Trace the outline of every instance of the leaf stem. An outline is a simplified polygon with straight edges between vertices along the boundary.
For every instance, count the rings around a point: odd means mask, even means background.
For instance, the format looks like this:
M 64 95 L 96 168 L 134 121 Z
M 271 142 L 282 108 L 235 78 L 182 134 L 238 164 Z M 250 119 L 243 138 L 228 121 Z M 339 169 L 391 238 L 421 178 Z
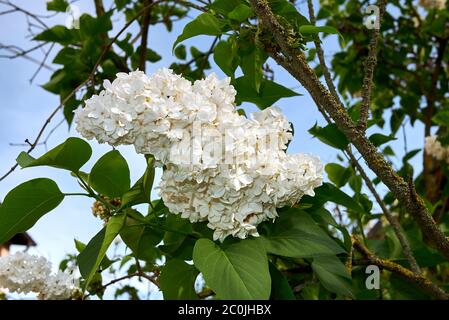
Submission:
M 87 193 L 64 193 L 64 196 L 84 196 L 91 197 L 91 195 Z

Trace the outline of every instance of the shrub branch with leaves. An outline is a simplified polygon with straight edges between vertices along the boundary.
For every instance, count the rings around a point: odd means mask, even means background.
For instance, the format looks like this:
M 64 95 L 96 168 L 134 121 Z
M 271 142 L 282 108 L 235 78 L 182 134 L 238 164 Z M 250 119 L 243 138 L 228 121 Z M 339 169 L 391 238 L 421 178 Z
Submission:
M 69 196 L 92 197 L 94 214 L 106 224 L 86 245 L 76 241 L 77 254 L 69 256 L 61 265 L 64 270 L 69 265 L 80 270 L 82 297 L 103 296 L 105 290 L 130 279 L 144 280 L 161 290 L 165 299 L 386 299 L 415 298 L 449 299 L 449 227 L 447 178 L 448 74 L 449 11 L 445 1 L 415 3 L 411 1 L 378 1 L 380 29 L 367 29 L 362 20 L 369 1 L 321 1 L 317 14 L 311 0 L 305 6 L 309 19 L 299 12 L 300 5 L 288 0 L 229 0 L 201 1 L 114 0 L 108 10 L 102 0 L 93 0 L 97 16 L 81 15 L 78 30 L 59 25 L 48 27 L 41 17 L 7 0 L 0 4 L 40 24 L 45 29 L 32 37 L 39 44 L 29 50 L 15 49 L 13 58 L 25 56 L 42 47 L 59 48 L 52 63 L 61 66 L 42 88 L 59 96 L 61 103 L 49 116 L 33 141 L 26 139 L 27 150 L 19 154 L 16 164 L 0 178 L 5 179 L 18 167 L 50 166 L 68 171 L 79 184 L 80 191 L 63 192 L 51 178 L 39 178 L 22 183 L 7 194 L 0 207 L 0 244 L 31 227 Z M 320 162 L 311 156 L 285 153 L 294 133 L 292 124 L 273 105 L 282 98 L 295 97 L 299 94 L 274 81 L 272 64 L 286 70 L 309 93 L 328 125 L 313 127 L 308 132 L 337 152 L 340 162 L 324 165 L 329 182 L 322 183 Z M 133 185 L 127 160 L 115 148 L 101 157 L 88 172 L 81 170 L 93 153 L 89 143 L 73 136 L 36 159 L 29 154 L 39 145 L 53 118 L 62 111 L 69 126 L 74 119 L 82 136 L 115 146 L 129 143 L 145 156 L 147 168 Z M 183 146 L 185 132 L 193 133 L 195 119 L 224 137 L 228 131 L 242 141 L 251 140 L 245 150 L 254 152 L 241 163 L 219 164 L 204 161 L 211 140 L 183 151 L 190 155 L 200 150 L 204 162 L 186 165 L 174 162 L 169 156 Z M 145 76 L 146 65 L 162 58 L 152 47 L 151 26 L 163 24 L 169 33 L 178 19 L 187 23 L 173 45 L 173 62 L 170 67 Z M 405 124 L 424 123 L 423 172 L 415 176 L 410 162 L 421 150 L 406 150 L 399 167 L 392 159 L 398 151 L 391 147 L 400 129 L 405 133 Z M 340 49 L 327 65 L 321 34 L 338 34 Z M 381 268 L 381 289 L 372 291 L 365 287 L 365 268 L 370 264 Z M 188 51 L 184 41 L 201 35 L 210 36 L 211 46 L 204 52 L 192 45 Z M 131 253 L 108 258 L 109 248 L 119 236 Z M 150 199 L 157 166 L 162 167 L 161 199 Z M 140 296 L 132 281 L 116 289 L 116 297 L 126 293 L 135 300 Z M 48 1 L 47 10 L 64 13 L 70 4 L 65 0 Z M 243 103 L 254 103 L 261 111 L 248 118 L 242 109 L 235 109 Z M 208 72 L 211 58 L 229 80 L 219 80 Z M 264 153 L 262 147 L 267 136 L 276 136 L 276 148 Z M 113 37 L 109 37 L 117 16 L 125 24 Z M 390 119 L 389 135 L 383 134 L 386 118 Z M 116 277 L 109 281 L 102 280 L 107 270 Z M 0 287 L 7 287 L 9 282 L 0 276 Z M 378 191 L 381 182 L 389 189 L 386 193 Z M 147 212 L 140 212 L 143 204 L 148 206 Z M 11 52 L 12 45 L 0 47 Z M 125 275 L 116 272 L 128 268 Z M 205 282 L 199 287 L 197 278 Z

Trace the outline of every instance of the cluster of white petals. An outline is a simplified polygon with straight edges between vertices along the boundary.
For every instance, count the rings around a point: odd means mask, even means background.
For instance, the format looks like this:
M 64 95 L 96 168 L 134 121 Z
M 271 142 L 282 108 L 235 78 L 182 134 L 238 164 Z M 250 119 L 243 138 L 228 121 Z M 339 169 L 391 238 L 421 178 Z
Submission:
M 445 161 L 449 163 L 449 146 L 443 146 L 440 141 L 439 142 L 436 135 L 432 135 L 425 138 L 425 152 L 429 155 L 440 161 Z
M 237 113 L 235 106 L 235 90 L 228 79 L 220 80 L 213 73 L 204 79 L 192 83 L 168 69 L 161 69 L 149 77 L 139 70 L 128 74 L 120 73 L 112 83 L 106 81 L 102 92 L 86 101 L 86 106 L 76 111 L 77 130 L 87 139 L 96 138 L 98 142 L 114 145 L 133 144 L 137 153 L 152 154 L 160 165 L 165 165 L 160 188 L 160 194 L 165 204 L 172 213 L 179 214 L 192 222 L 207 221 L 210 228 L 214 230 L 214 238 L 222 240 L 229 235 L 245 239 L 249 235 L 257 236 L 257 225 L 263 221 L 276 218 L 276 208 L 295 203 L 305 194 L 314 196 L 314 189 L 322 183 L 323 166 L 317 157 L 304 154 L 286 154 L 287 145 L 292 138 L 290 123 L 277 107 L 271 107 L 253 114 L 248 118 Z
M 419 4 L 424 8 L 429 10 L 432 9 L 444 9 L 446 6 L 446 0 L 420 0 Z
M 0 288 L 7 289 L 11 292 L 22 293 L 26 294 L 32 292 L 37 293 L 39 299 L 48 300 L 57 300 L 70 299 L 72 295 L 77 290 L 77 285 L 75 279 L 71 274 L 59 271 L 55 274 L 52 274 L 50 262 L 42 257 L 31 255 L 25 252 L 18 252 L 14 254 L 0 257 Z

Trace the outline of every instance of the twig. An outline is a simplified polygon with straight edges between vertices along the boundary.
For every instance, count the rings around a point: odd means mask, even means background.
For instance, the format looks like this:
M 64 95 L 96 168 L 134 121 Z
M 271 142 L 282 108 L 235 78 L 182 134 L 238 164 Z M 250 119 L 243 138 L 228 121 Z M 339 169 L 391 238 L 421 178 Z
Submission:
M 332 95 L 338 99 L 338 94 L 337 92 L 330 73 L 329 69 L 327 68 L 324 56 L 324 52 L 321 46 L 320 41 L 318 37 L 315 37 L 314 42 L 316 48 L 316 52 L 319 59 L 322 71 L 327 85 Z M 312 0 L 307 0 L 310 20 L 310 21 L 314 26 L 316 23 L 316 19 L 315 17 L 313 4 Z
M 190 65 L 202 59 L 204 59 L 203 60 L 199 68 L 200 69 L 204 69 L 205 64 L 208 60 L 209 56 L 213 53 L 214 48 L 218 40 L 218 37 L 215 37 L 208 51 L 196 57 L 194 57 L 190 60 L 184 64 L 183 64 L 181 69 L 181 73 L 185 71 Z
M 357 125 L 360 131 L 365 131 L 367 127 L 367 123 L 369 115 L 369 111 L 371 100 L 371 95 L 373 83 L 374 70 L 376 66 L 377 62 L 377 48 L 380 36 L 380 29 L 375 28 L 372 35 L 369 46 L 368 55 L 367 59 L 364 63 L 364 67 L 365 71 L 362 88 L 362 102 L 360 110 L 360 115 L 359 120 Z M 380 23 L 385 9 L 386 1 L 384 0 L 378 0 L 379 14 L 379 25 Z
M 43 59 L 39 65 L 39 66 L 33 75 L 30 79 L 30 82 L 31 84 L 42 69 L 44 66 L 47 60 L 50 53 L 54 47 L 55 43 L 52 43 L 50 47 L 46 52 Z
M 436 99 L 438 78 L 440 74 L 443 60 L 447 44 L 449 39 L 443 39 L 439 38 L 438 40 L 439 44 L 437 52 L 437 57 L 435 61 L 434 69 L 432 75 L 430 87 L 428 94 L 424 93 L 426 97 L 427 103 L 427 108 L 425 116 L 425 136 L 430 135 L 430 131 L 432 123 L 432 119 L 434 111 Z
M 354 248 L 367 260 L 354 260 L 352 265 L 362 265 L 373 264 L 399 275 L 409 281 L 414 283 L 426 292 L 432 296 L 437 299 L 444 300 L 449 300 L 449 294 L 447 293 L 428 279 L 420 275 L 416 275 L 410 269 L 405 268 L 398 264 L 388 260 L 380 258 L 373 253 L 366 247 L 355 237 L 353 237 L 353 242 Z
M 22 56 L 32 52 L 48 44 L 47 42 L 43 42 L 29 49 L 25 50 L 17 46 L 13 45 L 4 45 L 0 42 L 0 49 L 5 49 L 11 52 L 14 52 L 15 54 L 10 56 L 4 55 L 0 55 L 1 58 L 5 58 L 14 59 Z
M 160 285 L 158 283 L 153 277 L 140 272 L 135 272 L 135 273 L 127 275 L 114 279 L 102 286 L 94 292 L 90 293 L 86 296 L 86 298 L 94 295 L 105 289 L 110 286 L 118 282 L 135 277 L 142 277 L 148 280 L 159 288 Z
M 188 1 L 178 1 L 178 3 L 183 5 L 187 7 L 190 7 L 199 11 L 205 12 L 209 12 L 208 11 L 207 9 L 196 4 L 192 3 Z
M 40 18 L 48 18 L 45 16 L 40 16 L 35 14 L 12 3 L 8 0 L 0 0 L 0 4 L 3 4 L 11 7 L 17 11 L 20 12 L 33 19 L 46 29 L 48 29 L 48 28 L 47 24 Z
M 23 53 L 18 51 L 20 50 L 14 49 L 12 48 L 15 46 L 6 46 L 1 49 L 3 49 L 9 52 L 13 53 L 17 55 L 17 57 L 21 57 L 28 60 L 32 62 L 40 65 L 41 63 L 42 62 L 26 54 L 21 54 Z M 50 71 L 51 71 L 55 70 L 51 67 L 45 64 L 42 67 Z M 14 58 L 13 56 L 1 55 L 0 54 L 0 58 Z

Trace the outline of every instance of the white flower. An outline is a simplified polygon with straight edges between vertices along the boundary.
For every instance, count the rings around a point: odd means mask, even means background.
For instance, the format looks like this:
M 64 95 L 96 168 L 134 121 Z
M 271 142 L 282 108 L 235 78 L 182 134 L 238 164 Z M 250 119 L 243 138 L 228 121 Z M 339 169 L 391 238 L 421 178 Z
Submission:
M 425 146 L 424 148 L 426 153 L 431 156 L 440 161 L 444 160 L 449 163 L 449 148 L 448 146 L 444 146 L 437 140 L 437 136 L 436 135 L 432 135 L 425 138 Z
M 250 118 L 239 115 L 235 108 L 235 91 L 228 78 L 220 81 L 214 74 L 192 83 L 168 69 L 160 69 L 149 77 L 138 71 L 128 74 L 119 74 L 113 82 L 104 82 L 105 90 L 88 100 L 84 109 L 77 110 L 76 115 L 77 130 L 88 139 L 95 137 L 100 143 L 105 142 L 112 145 L 123 144 L 133 144 L 138 153 L 152 153 L 158 164 L 165 166 L 160 187 L 160 194 L 165 204 L 173 214 L 179 214 L 192 222 L 207 221 L 208 227 L 214 230 L 214 239 L 224 240 L 229 235 L 240 238 L 258 236 L 257 225 L 264 221 L 277 218 L 276 208 L 298 202 L 304 194 L 314 195 L 313 189 L 322 184 L 323 167 L 318 158 L 302 154 L 288 155 L 284 152 L 292 136 L 290 124 L 279 108 L 273 107 L 252 114 Z
M 29 254 L 25 252 L 18 252 L 11 255 L 0 257 L 0 288 L 8 289 L 10 292 L 25 293 L 33 292 L 38 293 L 38 299 L 52 300 L 71 299 L 72 295 L 77 289 L 76 281 L 72 275 L 64 272 L 60 271 L 54 275 L 51 274 L 51 263 L 44 258 Z

